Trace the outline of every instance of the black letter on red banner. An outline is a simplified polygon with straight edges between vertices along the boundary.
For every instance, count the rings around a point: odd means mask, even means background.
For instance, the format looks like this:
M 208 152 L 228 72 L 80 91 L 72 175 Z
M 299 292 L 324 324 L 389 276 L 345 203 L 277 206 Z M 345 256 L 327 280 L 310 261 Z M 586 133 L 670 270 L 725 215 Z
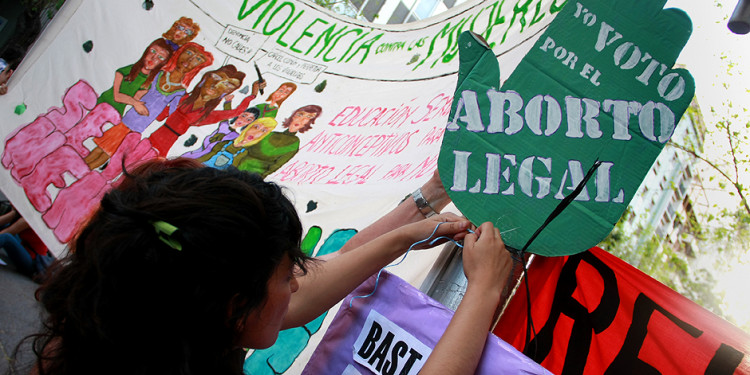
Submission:
M 703 332 L 695 327 L 681 320 L 656 303 L 641 292 L 635 300 L 632 321 L 625 338 L 622 348 L 618 354 L 605 372 L 604 375 L 622 374 L 657 375 L 662 374 L 656 368 L 638 358 L 639 353 L 648 333 L 648 323 L 654 311 L 658 311 L 681 329 L 693 337 L 699 337 Z
M 593 332 L 600 333 L 606 329 L 613 321 L 616 315 L 620 301 L 618 292 L 616 275 L 605 263 L 589 252 L 585 252 L 570 257 L 562 268 L 553 300 L 549 318 L 536 336 L 522 352 L 538 363 L 542 362 L 550 352 L 553 342 L 553 333 L 560 315 L 564 314 L 574 320 L 564 364 L 562 374 L 579 374 L 583 373 L 591 343 Z M 576 271 L 581 261 L 585 261 L 596 269 L 603 281 L 603 294 L 599 304 L 591 313 L 572 296 L 577 287 Z
M 731 346 L 725 344 L 721 344 L 708 366 L 704 374 L 717 375 L 732 375 L 741 363 L 744 356 L 744 354 Z

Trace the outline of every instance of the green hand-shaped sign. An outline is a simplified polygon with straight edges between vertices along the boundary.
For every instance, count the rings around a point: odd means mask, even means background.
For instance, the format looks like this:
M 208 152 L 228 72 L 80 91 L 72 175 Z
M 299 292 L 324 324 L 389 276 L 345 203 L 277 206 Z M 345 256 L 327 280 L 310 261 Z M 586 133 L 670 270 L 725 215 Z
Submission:
M 439 167 L 444 186 L 459 209 L 476 224 L 491 220 L 500 229 L 507 246 L 521 249 L 555 209 L 583 180 L 587 172 L 597 161 L 601 163 L 581 192 L 534 240 L 527 251 L 543 255 L 566 255 L 585 251 L 605 238 L 622 214 L 659 153 L 674 132 L 675 126 L 693 98 L 694 82 L 687 70 L 671 68 L 691 33 L 691 22 L 685 13 L 676 9 L 662 10 L 665 1 L 642 0 L 630 1 L 570 0 L 499 90 L 499 71 L 496 56 L 481 40 L 466 31 L 459 39 L 460 67 L 456 92 L 439 159 Z

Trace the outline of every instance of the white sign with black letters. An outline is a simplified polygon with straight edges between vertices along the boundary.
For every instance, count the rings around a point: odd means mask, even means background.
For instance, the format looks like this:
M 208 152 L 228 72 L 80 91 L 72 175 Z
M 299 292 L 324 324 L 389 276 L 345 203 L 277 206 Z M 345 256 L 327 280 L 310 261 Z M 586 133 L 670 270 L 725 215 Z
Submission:
M 418 374 L 432 350 L 408 332 L 374 310 L 371 310 L 354 345 L 353 352 L 354 360 L 361 365 L 366 367 L 376 374 L 389 375 L 397 374 L 404 375 Z
M 217 42 L 215 43 L 216 48 L 228 55 L 243 61 L 248 62 L 253 58 L 259 49 L 268 38 L 260 33 L 244 29 L 231 25 L 227 25 Z

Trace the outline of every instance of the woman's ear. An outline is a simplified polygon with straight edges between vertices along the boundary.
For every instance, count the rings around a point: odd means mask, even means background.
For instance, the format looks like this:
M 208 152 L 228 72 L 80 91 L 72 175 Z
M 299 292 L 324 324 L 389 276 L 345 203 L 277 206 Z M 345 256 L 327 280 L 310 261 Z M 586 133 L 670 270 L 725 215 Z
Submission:
M 236 320 L 234 329 L 238 332 L 244 329 L 245 319 L 241 319 L 239 315 L 241 310 L 242 301 L 243 299 L 239 293 L 237 293 L 230 299 L 227 305 L 227 325 L 231 324 L 232 320 Z

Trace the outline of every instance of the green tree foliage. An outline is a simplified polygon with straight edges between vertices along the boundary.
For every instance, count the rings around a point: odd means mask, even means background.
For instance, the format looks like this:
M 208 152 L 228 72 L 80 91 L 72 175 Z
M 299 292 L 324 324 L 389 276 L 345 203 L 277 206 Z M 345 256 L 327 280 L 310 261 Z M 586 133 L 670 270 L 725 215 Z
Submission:
M 750 125 L 748 110 L 743 106 L 734 106 L 730 90 L 732 83 L 722 83 L 722 87 L 726 92 L 726 100 L 717 107 L 711 106 L 705 129 L 705 144 L 687 139 L 678 142 L 670 140 L 669 146 L 687 154 L 702 171 L 696 180 L 697 185 L 701 190 L 692 192 L 708 201 L 707 205 L 688 218 L 677 216 L 675 224 L 684 226 L 683 236 L 690 236 L 695 248 L 675 250 L 674 245 L 654 234 L 653 228 L 638 228 L 630 233 L 626 233 L 624 222 L 632 219 L 632 213 L 627 212 L 606 240 L 600 246 L 711 311 L 750 332 L 750 320 L 740 322 L 728 313 L 731 301 L 725 300 L 725 292 L 717 289 L 718 280 L 733 267 L 750 258 L 746 255 L 750 245 L 750 209 L 746 185 L 750 176 L 750 150 L 748 140 Z M 724 55 L 722 59 L 726 64 L 727 82 L 746 82 L 736 71 L 736 65 Z M 698 106 L 691 106 L 685 114 L 695 123 L 702 123 L 703 117 Z M 646 233 L 646 240 L 635 240 L 639 233 Z M 735 204 L 726 204 L 727 199 Z
M 718 176 L 717 184 L 719 189 L 727 190 L 727 194 L 738 199 L 740 207 L 750 216 L 750 205 L 748 201 L 745 185 L 750 174 L 750 152 L 748 135 L 750 131 L 750 114 L 745 104 L 735 106 L 731 96 L 732 82 L 746 82 L 746 78 L 737 72 L 737 65 L 725 54 L 719 58 L 726 64 L 726 81 L 720 84 L 727 94 L 726 98 L 719 107 L 710 106 L 711 117 L 716 120 L 708 124 L 706 137 L 712 144 L 704 148 L 689 143 L 681 144 L 670 142 L 669 145 L 685 152 L 711 169 L 716 176 L 708 176 L 709 180 L 713 181 Z M 698 109 L 692 109 L 685 114 L 694 118 L 702 117 Z M 750 93 L 750 90 L 745 89 L 745 94 Z
M 693 270 L 686 255 L 673 249 L 670 245 L 661 238 L 655 235 L 640 237 L 638 233 L 654 233 L 653 228 L 648 227 L 629 232 L 625 228 L 624 223 L 632 218 L 632 211 L 628 209 L 610 234 L 599 246 L 657 280 L 716 314 L 726 318 L 721 305 L 722 297 L 714 292 L 716 281 L 711 270 L 703 268 Z

